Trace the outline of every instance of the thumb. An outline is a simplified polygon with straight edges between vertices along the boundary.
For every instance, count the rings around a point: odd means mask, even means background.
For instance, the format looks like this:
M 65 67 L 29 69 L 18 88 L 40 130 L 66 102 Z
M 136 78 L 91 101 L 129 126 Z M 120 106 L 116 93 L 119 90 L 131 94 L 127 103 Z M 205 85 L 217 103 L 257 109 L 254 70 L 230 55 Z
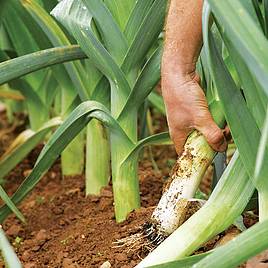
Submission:
M 190 130 L 178 129 L 176 129 L 176 131 L 171 130 L 170 132 L 171 138 L 175 146 L 176 151 L 179 156 L 182 153 L 185 143 L 190 132 Z
M 227 143 L 222 130 L 221 130 L 213 120 L 212 118 L 206 121 L 206 124 L 195 127 L 204 135 L 209 145 L 216 151 L 221 152 L 225 151 L 227 147 Z

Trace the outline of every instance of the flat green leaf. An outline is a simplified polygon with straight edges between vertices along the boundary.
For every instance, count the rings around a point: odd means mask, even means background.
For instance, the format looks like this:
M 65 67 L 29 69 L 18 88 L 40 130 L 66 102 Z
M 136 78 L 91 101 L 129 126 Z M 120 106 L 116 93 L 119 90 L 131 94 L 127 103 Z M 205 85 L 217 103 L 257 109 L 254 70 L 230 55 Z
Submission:
M 195 264 L 201 260 L 203 259 L 210 254 L 211 254 L 210 252 L 206 252 L 206 253 L 196 255 L 184 258 L 180 260 L 172 262 L 165 263 L 163 264 L 146 267 L 147 268 L 192 268 L 194 264 Z
M 238 48 L 233 45 L 228 39 L 228 33 L 222 30 L 220 25 L 219 27 L 220 31 L 226 46 L 230 55 L 230 59 L 234 64 L 237 72 L 239 76 L 239 80 L 241 81 L 242 88 L 246 98 L 247 104 L 250 110 L 256 121 L 259 128 L 261 128 L 265 117 L 265 112 L 268 101 L 267 102 L 267 97 L 260 87 L 258 83 L 252 75 L 250 71 L 246 65 L 244 59 L 245 56 L 241 57 L 237 50 Z M 241 2 L 255 22 L 258 22 L 258 18 L 256 16 L 253 5 L 251 0 L 243 0 Z
M 260 17 L 257 16 L 258 12 L 257 14 L 258 10 L 256 8 L 255 10 L 254 4 L 254 0 L 239 0 L 240 2 L 245 8 L 248 12 L 248 13 L 255 22 L 258 27 L 262 30 L 261 22 L 260 19 L 263 18 L 262 16 Z
M 35 132 L 31 130 L 26 130 L 21 133 L 12 143 L 8 148 L 6 152 L 1 156 L 0 161 L 0 178 L 4 178 L 8 174 L 24 157 L 42 141 L 43 141 L 47 134 L 55 127 L 61 124 L 63 122 L 58 118 L 54 118 L 49 121 L 37 131 Z
M 268 96 L 268 90 L 267 86 L 268 82 L 268 54 L 264 52 L 268 50 L 268 41 L 258 26 L 251 17 L 248 13 L 245 7 L 237 0 L 230 0 L 222 1 L 212 0 L 208 0 L 208 2 L 219 23 L 226 33 L 227 31 L 229 40 L 237 49 L 237 51 L 244 60 L 247 66 L 251 72 L 256 78 L 262 87 L 262 89 Z M 228 13 L 228 16 L 225 15 Z
M 129 162 L 133 161 L 134 158 L 137 157 L 137 156 L 141 149 L 145 147 L 145 146 L 154 145 L 163 145 L 170 144 L 170 137 L 168 132 L 164 132 L 162 133 L 156 134 L 148 137 L 144 139 L 139 141 L 127 156 L 122 162 L 122 164 L 125 164 L 125 162 Z
M 120 27 L 121 31 L 123 31 L 128 20 L 132 10 L 135 5 L 136 7 L 136 0 L 104 0 L 104 2 L 105 4 L 112 14 L 114 18 Z M 146 2 L 148 1 L 143 1 Z
M 56 6 L 52 12 L 52 15 L 56 17 L 68 30 L 72 32 L 74 36 L 88 57 L 94 64 L 109 80 L 113 89 L 112 92 L 112 99 L 111 101 L 116 103 L 116 105 L 112 105 L 112 114 L 116 117 L 124 104 L 127 97 L 130 91 L 130 87 L 127 80 L 125 76 L 117 64 L 95 35 L 91 25 L 92 16 L 87 9 L 84 9 L 84 6 L 81 1 L 77 0 L 75 1 L 73 0 L 69 1 L 63 0 Z
M 125 57 L 122 67 L 123 72 L 127 74 L 132 69 L 140 65 L 146 56 L 148 52 L 152 47 L 152 46 L 156 41 L 159 35 L 163 28 L 166 13 L 167 1 L 165 0 L 156 0 L 152 5 L 132 41 L 128 51 Z
M 208 58 L 209 66 L 214 80 L 226 119 L 231 131 L 234 140 L 240 153 L 240 156 L 250 177 L 254 177 L 255 161 L 257 154 L 257 150 L 261 135 L 261 134 L 254 119 L 246 105 L 241 93 L 237 88 L 222 59 L 217 49 L 211 32 L 208 25 L 208 18 L 205 17 L 203 25 L 204 40 L 204 44 Z M 259 190 L 268 183 L 263 180 L 254 182 Z M 265 156 L 266 161 L 268 161 L 268 153 Z
M 32 88 L 26 81 L 22 80 L 14 80 L 16 81 L 12 81 L 11 86 L 13 86 L 13 85 L 25 96 L 26 100 L 25 100 L 27 108 L 29 115 L 30 125 L 33 130 L 37 130 L 42 124 L 48 120 L 49 116 L 49 109 L 36 91 L 32 89 Z
M 97 25 L 97 27 L 101 33 L 101 36 L 105 45 L 105 46 L 117 64 L 121 64 L 122 63 L 128 47 L 125 37 L 106 6 L 103 1 L 95 0 L 82 0 L 85 6 L 92 15 Z
M 128 20 L 124 33 L 128 41 L 129 42 L 133 40 L 141 25 L 144 19 L 151 7 L 154 0 L 148 0 L 146 1 L 142 0 L 138 0 L 135 5 Z
M 154 108 L 155 108 L 164 115 L 166 115 L 166 112 L 164 102 L 162 96 L 161 96 L 155 92 L 151 92 L 151 93 L 148 97 L 149 101 Z
M 0 197 L 2 200 L 10 209 L 18 218 L 19 219 L 23 222 L 25 223 L 26 221 L 23 215 L 19 210 L 14 204 L 10 198 L 1 185 L 0 186 Z
M 262 136 L 259 144 L 257 157 L 256 160 L 256 164 L 255 171 L 254 175 L 257 181 L 267 180 L 268 168 L 268 166 L 266 161 L 266 157 L 268 144 L 268 110 L 267 108 L 266 118 L 262 132 Z
M 69 143 L 82 131 L 92 118 L 96 118 L 109 128 L 115 137 L 119 139 L 122 146 L 131 149 L 134 144 L 129 139 L 125 133 L 112 116 L 111 116 L 109 111 L 101 104 L 93 101 L 87 101 L 79 105 L 68 117 L 61 126 L 57 129 L 43 149 L 40 154 L 32 171 L 12 197 L 12 201 L 17 204 L 30 192 L 39 181 L 44 174 L 51 166 Z M 0 210 L 0 221 L 2 222 L 10 212 L 10 210 L 7 206 L 3 206 Z
M 67 46 L 48 49 L 32 53 L 0 63 L 0 84 L 6 83 L 13 79 L 18 78 L 22 76 L 41 69 L 47 67 L 57 64 L 78 59 L 83 59 L 87 57 L 82 50 L 76 45 L 71 46 Z
M 31 15 L 38 24 L 54 46 L 61 46 L 70 45 L 70 42 L 67 37 L 56 22 L 53 19 L 44 9 L 35 2 L 31 0 L 25 1 L 21 0 L 23 5 Z M 89 99 L 89 94 L 86 87 L 85 80 L 86 75 L 83 67 L 81 63 L 77 61 L 70 63 L 65 63 L 64 66 L 74 86 L 77 90 L 77 92 L 82 100 L 84 101 Z
M 0 4 L 0 8 L 1 6 L 0 11 L 0 24 L 2 22 L 2 18 L 3 16 L 2 15 L 6 5 L 8 2 L 8 0 L 2 0 Z
M 231 59 L 234 63 L 239 76 L 239 81 L 240 79 L 242 87 L 246 98 L 248 108 L 255 119 L 258 126 L 260 128 L 262 127 L 265 116 L 265 102 L 267 102 L 267 96 L 263 94 L 258 84 L 254 79 L 248 68 L 244 63 L 240 56 L 237 52 L 235 48 L 231 47 L 233 46 L 227 42 L 226 43 Z
M 162 53 L 162 49 L 158 48 L 145 65 L 136 81 L 136 82 L 132 90 L 120 115 L 118 119 L 120 121 L 122 117 L 127 117 L 129 113 L 133 113 L 133 110 L 137 111 L 137 110 L 147 97 L 154 88 L 160 79 L 160 65 Z
M 31 28 L 28 28 L 28 24 L 23 20 L 24 16 L 22 8 L 18 2 L 11 1 L 6 10 L 7 15 L 4 22 L 4 26 L 9 37 L 16 54 L 20 56 L 41 50 L 31 31 Z M 42 80 L 44 74 L 41 70 L 33 75 L 29 75 L 25 78 L 28 83 L 34 88 L 38 87 L 40 84 L 40 80 Z M 33 21 L 31 22 L 36 25 Z M 42 39 L 41 35 L 39 38 Z
M 262 29 L 265 34 L 265 25 L 264 18 L 262 14 L 261 7 L 260 9 L 260 4 L 258 0 L 252 0 L 252 3 L 254 8 L 259 21 Z
M 268 2 L 267 0 L 263 0 L 264 13 L 265 23 L 265 31 L 267 38 L 268 36 Z
M 267 239 L 263 239 L 268 236 L 268 221 L 263 221 L 265 222 L 255 224 L 254 226 L 245 231 L 235 238 L 224 245 L 216 249 L 208 256 L 203 259 L 191 267 L 196 268 L 204 268 L 202 267 L 211 268 L 215 268 L 213 267 L 222 268 L 234 268 L 241 264 L 250 258 L 254 256 L 268 248 L 268 243 Z

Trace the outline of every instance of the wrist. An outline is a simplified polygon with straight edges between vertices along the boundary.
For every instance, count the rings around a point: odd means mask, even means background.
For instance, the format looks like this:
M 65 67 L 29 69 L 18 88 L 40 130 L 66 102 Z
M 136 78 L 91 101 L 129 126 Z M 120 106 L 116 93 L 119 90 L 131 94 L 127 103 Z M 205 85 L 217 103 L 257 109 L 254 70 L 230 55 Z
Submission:
M 185 83 L 185 82 L 189 81 L 189 82 L 194 80 L 196 75 L 196 62 L 194 61 L 182 62 L 175 59 L 167 58 L 163 57 L 162 60 L 161 73 L 162 79 L 167 80 L 171 79 L 172 80 L 177 80 L 177 82 Z

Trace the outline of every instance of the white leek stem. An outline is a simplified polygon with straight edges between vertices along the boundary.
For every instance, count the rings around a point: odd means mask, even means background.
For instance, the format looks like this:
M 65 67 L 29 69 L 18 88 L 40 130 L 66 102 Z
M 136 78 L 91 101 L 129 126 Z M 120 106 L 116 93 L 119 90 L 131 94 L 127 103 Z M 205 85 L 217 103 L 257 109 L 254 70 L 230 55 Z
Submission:
M 207 203 L 196 213 L 182 225 L 140 263 L 135 268 L 142 268 L 167 262 L 176 260 L 191 254 L 203 244 L 215 235 L 223 231 L 241 214 L 248 202 L 255 188 L 248 177 L 243 164 L 237 153 L 228 166 Z
M 215 155 L 215 153 L 208 144 L 203 136 L 196 131 L 194 131 L 187 140 L 182 154 L 178 159 L 173 169 L 170 181 L 164 192 L 160 201 L 152 216 L 152 222 L 158 226 L 159 232 L 166 236 L 167 236 L 174 232 L 184 221 L 187 208 L 188 200 L 193 198 L 197 190 L 206 170 L 211 163 Z

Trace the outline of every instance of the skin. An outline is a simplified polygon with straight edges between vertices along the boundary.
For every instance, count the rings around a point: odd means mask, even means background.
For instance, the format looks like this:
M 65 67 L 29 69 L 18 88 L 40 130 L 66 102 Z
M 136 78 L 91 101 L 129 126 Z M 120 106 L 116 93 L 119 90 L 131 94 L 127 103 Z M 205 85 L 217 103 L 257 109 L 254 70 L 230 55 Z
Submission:
M 223 132 L 215 123 L 208 109 L 208 105 L 203 91 L 199 84 L 199 78 L 196 72 L 196 63 L 199 56 L 202 45 L 202 12 L 203 0 L 170 0 L 169 10 L 166 21 L 166 28 L 164 48 L 162 60 L 162 68 L 161 72 L 162 80 L 162 91 L 167 113 L 168 124 L 171 136 L 178 154 L 181 154 L 184 145 L 189 134 L 195 129 L 201 132 L 205 137 L 212 148 L 217 151 L 225 151 L 227 144 Z

